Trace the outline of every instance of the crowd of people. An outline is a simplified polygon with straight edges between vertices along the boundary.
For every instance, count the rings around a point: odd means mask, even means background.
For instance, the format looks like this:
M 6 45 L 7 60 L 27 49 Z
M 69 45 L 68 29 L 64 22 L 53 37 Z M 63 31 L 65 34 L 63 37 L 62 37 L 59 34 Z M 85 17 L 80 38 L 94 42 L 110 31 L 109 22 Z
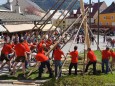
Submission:
M 39 36 L 38 32 L 27 32 L 23 34 L 17 34 L 9 36 L 10 35 L 2 35 L 1 38 L 4 39 L 4 43 L 5 42 L 1 51 L 0 64 L 1 65 L 0 69 L 2 69 L 6 63 L 7 64 L 8 64 L 9 67 L 8 67 L 11 74 L 11 75 L 15 75 L 16 73 L 17 68 L 16 67 L 19 62 L 23 62 L 21 63 L 23 74 L 23 76 L 26 77 L 26 70 L 30 64 L 30 62 L 32 59 L 39 64 L 39 69 L 38 67 L 39 74 L 38 72 L 38 77 L 41 78 L 45 67 L 47 67 L 49 73 L 49 77 L 53 77 L 53 72 L 51 66 L 50 60 L 53 59 L 54 61 L 54 65 L 55 77 L 59 76 L 60 77 L 61 77 L 62 59 L 63 56 L 65 60 L 67 59 L 65 54 L 64 53 L 61 49 L 62 42 L 61 44 L 61 42 L 57 44 L 53 50 L 52 55 L 52 57 L 51 58 L 48 54 L 47 56 L 46 54 L 51 47 L 52 46 L 57 42 L 56 37 L 60 34 L 56 32 L 53 32 L 51 36 L 47 35 L 44 39 L 41 40 L 41 39 L 43 35 L 40 34 Z M 115 53 L 113 50 L 109 50 L 108 46 L 106 49 L 101 51 L 102 55 L 102 72 L 107 74 L 109 71 L 109 61 L 112 56 L 112 67 L 115 62 Z M 73 74 L 77 75 L 78 62 L 79 54 L 77 49 L 79 48 L 76 46 L 75 45 L 73 51 L 68 52 L 71 58 L 71 61 L 69 66 L 69 70 L 68 74 L 71 75 L 71 70 L 74 66 L 75 69 L 75 73 Z M 88 71 L 88 67 L 92 64 L 93 64 L 93 74 L 96 74 L 96 68 L 97 58 L 93 50 L 90 49 L 92 48 L 88 48 L 87 51 L 87 56 L 89 60 L 87 60 L 87 63 L 85 71 L 86 72 Z M 34 56 L 36 58 L 32 58 L 33 54 L 34 53 L 35 53 Z M 104 69 L 104 64 L 106 67 L 106 69 Z M 84 38 L 83 38 L 81 42 L 83 42 Z M 94 41 L 94 38 L 91 39 Z M 4 64 L 4 60 L 6 61 Z M 51 34 L 50 32 L 49 34 Z

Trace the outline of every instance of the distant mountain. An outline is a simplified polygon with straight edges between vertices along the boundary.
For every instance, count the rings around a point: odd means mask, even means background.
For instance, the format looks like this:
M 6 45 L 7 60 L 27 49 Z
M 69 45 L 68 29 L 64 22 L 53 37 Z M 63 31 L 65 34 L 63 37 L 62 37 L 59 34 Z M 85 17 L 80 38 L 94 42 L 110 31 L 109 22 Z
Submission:
M 33 1 L 35 3 L 44 10 L 47 11 L 58 1 L 56 0 L 30 0 Z M 72 0 L 66 0 L 63 5 L 60 9 L 60 10 L 63 9 L 63 10 L 66 9 L 66 8 Z M 80 3 L 79 0 L 77 1 L 79 2 L 76 2 L 75 6 L 74 4 L 73 11 L 75 8 L 75 10 L 79 8 L 80 7 Z M 60 3 L 64 0 L 60 0 L 59 4 L 57 6 L 60 4 L 62 4 Z M 57 8 L 52 9 L 55 10 Z

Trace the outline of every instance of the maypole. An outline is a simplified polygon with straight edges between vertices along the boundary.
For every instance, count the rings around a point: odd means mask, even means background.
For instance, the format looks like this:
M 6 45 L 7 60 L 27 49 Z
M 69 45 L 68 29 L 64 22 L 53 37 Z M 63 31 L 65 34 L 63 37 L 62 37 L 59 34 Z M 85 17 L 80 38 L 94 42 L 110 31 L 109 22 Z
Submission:
M 87 26 L 87 17 L 86 17 L 83 23 L 84 33 L 85 37 L 84 50 L 84 54 L 83 67 L 83 73 L 84 75 L 85 65 L 85 60 L 87 59 L 86 54 L 86 53 L 85 49 L 90 48 L 90 43 L 89 34 Z M 82 18 L 83 19 L 85 15 L 84 5 L 84 1 L 82 0 L 80 0 L 80 6 L 81 10 Z

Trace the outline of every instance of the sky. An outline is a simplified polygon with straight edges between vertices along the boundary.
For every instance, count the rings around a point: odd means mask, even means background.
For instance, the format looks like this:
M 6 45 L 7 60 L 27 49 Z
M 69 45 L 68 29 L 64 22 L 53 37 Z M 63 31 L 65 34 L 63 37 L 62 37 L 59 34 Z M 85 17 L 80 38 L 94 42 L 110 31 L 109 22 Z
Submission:
M 0 0 L 0 5 L 6 3 L 7 0 Z
M 115 0 L 100 0 L 100 2 L 103 1 L 105 1 L 108 6 L 114 1 L 115 1 Z M 7 0 L 0 0 L 0 5 L 6 3 Z M 98 0 L 91 0 L 94 2 L 98 2 Z M 85 3 L 86 1 L 86 3 L 90 1 L 88 0 L 84 0 Z

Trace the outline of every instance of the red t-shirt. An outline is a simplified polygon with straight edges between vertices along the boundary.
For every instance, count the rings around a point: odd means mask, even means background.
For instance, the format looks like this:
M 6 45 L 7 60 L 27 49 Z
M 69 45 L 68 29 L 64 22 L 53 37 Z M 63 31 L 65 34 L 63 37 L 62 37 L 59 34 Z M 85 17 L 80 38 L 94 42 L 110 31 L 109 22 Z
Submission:
M 90 51 L 88 51 L 87 56 L 90 60 L 92 62 L 96 61 L 96 56 L 92 50 Z
M 114 58 L 115 58 L 115 52 L 111 52 L 111 57 Z
M 36 44 L 37 43 L 34 43 L 30 45 L 30 49 L 33 50 L 35 48 Z
M 37 46 L 38 52 L 40 52 L 44 53 L 43 45 L 41 41 Z
M 39 49 L 43 48 L 43 45 L 41 41 L 37 46 L 38 52 L 39 50 Z
M 42 62 L 49 60 L 49 58 L 42 53 L 38 53 L 36 56 L 36 60 Z
M 48 47 L 48 48 L 52 45 L 52 41 L 51 40 L 47 40 L 46 43 L 46 47 Z
M 62 56 L 61 58 L 61 55 L 64 55 L 63 51 L 60 50 L 62 49 L 57 49 L 55 50 L 54 51 L 54 60 L 61 60 Z
M 102 53 L 102 59 L 105 60 L 105 59 L 108 60 L 110 58 L 111 54 L 111 52 L 106 50 L 103 50 Z
M 16 46 L 14 48 L 15 51 L 17 56 L 25 56 L 26 48 L 24 46 L 24 44 L 23 46 L 20 42 L 19 44 L 16 44 Z
M 71 52 L 70 53 L 71 57 L 72 55 L 71 59 L 71 63 L 77 63 L 78 61 L 78 51 L 73 51 Z
M 12 54 L 12 46 L 9 44 L 5 44 L 3 47 L 1 52 L 6 55 L 10 54 L 11 52 Z
M 26 43 L 24 42 L 23 44 L 27 52 L 30 52 L 30 47 L 29 49 L 28 43 Z

